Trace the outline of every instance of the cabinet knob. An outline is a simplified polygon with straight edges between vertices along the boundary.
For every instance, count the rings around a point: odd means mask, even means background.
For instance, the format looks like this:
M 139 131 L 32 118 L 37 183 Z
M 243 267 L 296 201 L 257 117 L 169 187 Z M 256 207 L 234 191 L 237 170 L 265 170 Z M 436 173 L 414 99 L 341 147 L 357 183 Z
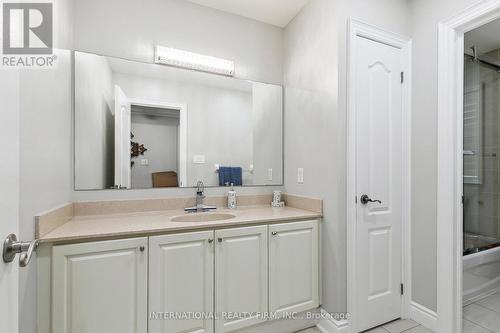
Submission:
M 218 241 L 220 244 L 223 240 L 223 238 L 221 237 L 220 238 L 219 236 Z
M 141 252 L 144 252 L 145 248 L 144 246 L 140 246 L 139 249 Z
M 278 233 L 279 232 L 273 231 L 271 234 L 274 236 L 276 236 Z
M 208 243 L 213 243 L 214 240 L 212 239 L 208 239 Z

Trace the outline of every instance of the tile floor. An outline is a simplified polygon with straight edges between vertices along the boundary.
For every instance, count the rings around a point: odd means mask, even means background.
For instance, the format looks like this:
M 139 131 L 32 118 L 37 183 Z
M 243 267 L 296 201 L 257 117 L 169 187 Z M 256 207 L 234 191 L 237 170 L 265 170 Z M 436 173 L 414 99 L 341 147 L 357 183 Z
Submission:
M 432 331 L 426 328 L 411 320 L 397 320 L 381 326 L 365 332 L 363 333 L 403 333 L 401 332 L 408 333 L 432 333 Z M 311 328 L 300 332 L 297 333 L 321 333 L 317 328 Z M 481 331 L 476 331 L 479 333 L 484 333 Z M 475 332 L 474 330 L 469 333 Z
M 463 316 L 463 333 L 500 333 L 500 292 L 498 292 L 464 307 Z M 411 320 L 398 320 L 365 332 L 366 333 L 431 333 L 433 332 Z M 311 328 L 297 333 L 320 333 L 320 331 L 316 328 Z
M 500 292 L 498 292 L 464 307 L 463 312 L 463 333 L 500 333 Z

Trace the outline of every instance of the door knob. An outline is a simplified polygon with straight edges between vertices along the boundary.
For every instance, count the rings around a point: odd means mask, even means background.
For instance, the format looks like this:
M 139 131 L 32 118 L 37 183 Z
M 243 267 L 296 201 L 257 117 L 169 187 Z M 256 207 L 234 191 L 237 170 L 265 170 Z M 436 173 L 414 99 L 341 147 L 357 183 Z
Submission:
M 368 195 L 364 194 L 363 194 L 360 199 L 361 203 L 365 205 L 371 202 L 376 202 L 380 204 L 383 203 L 379 200 L 377 200 L 375 199 L 376 200 L 371 199 Z
M 3 260 L 5 263 L 9 263 L 13 261 L 16 255 L 16 254 L 20 253 L 19 264 L 22 268 L 23 267 L 27 266 L 31 258 L 33 253 L 36 249 L 38 245 L 38 240 L 34 240 L 30 242 L 21 242 L 17 241 L 17 236 L 14 234 L 10 234 L 4 239 L 3 254 Z

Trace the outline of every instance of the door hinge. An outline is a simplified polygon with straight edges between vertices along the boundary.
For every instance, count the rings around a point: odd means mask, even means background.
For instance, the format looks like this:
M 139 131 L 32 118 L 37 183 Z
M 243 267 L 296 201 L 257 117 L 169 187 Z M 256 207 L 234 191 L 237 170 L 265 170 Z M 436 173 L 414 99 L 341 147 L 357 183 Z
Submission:
M 404 81 L 404 72 L 399 73 L 401 74 L 401 83 L 405 82 Z
M 463 194 L 461 198 L 462 206 L 464 204 L 465 200 L 464 196 Z
M 357 196 L 355 196 L 355 203 L 359 202 L 358 201 Z
M 403 295 L 404 295 L 404 285 L 402 282 L 400 285 L 400 294 Z

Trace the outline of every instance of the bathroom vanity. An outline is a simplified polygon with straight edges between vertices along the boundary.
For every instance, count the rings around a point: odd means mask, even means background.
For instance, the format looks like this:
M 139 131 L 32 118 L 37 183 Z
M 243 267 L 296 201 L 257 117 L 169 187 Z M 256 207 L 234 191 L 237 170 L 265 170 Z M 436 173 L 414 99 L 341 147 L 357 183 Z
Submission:
M 71 54 L 73 63 L 74 111 L 74 191 L 107 190 L 110 197 L 120 197 L 119 191 L 130 190 L 129 198 L 139 196 L 132 190 L 156 188 L 152 199 L 72 203 L 38 216 L 36 221 L 38 283 L 38 333 L 218 333 L 236 331 L 277 332 L 270 324 L 308 310 L 317 310 L 320 304 L 320 219 L 322 215 L 322 201 L 317 199 L 285 195 L 286 207 L 271 208 L 272 189 L 260 192 L 266 195 L 238 196 L 238 210 L 227 210 L 227 197 L 209 197 L 203 206 L 203 187 L 238 186 L 283 186 L 283 88 L 279 85 L 150 63 L 76 51 Z M 172 197 L 173 189 L 197 186 L 196 199 L 182 197 L 160 199 L 163 192 Z M 312 325 L 300 327 L 299 320 L 289 320 L 294 324 L 280 331 L 295 331 Z M 183 210 L 196 210 L 218 207 L 217 211 L 188 213 Z M 226 194 L 224 189 L 219 189 L 217 195 Z M 89 192 L 92 199 L 98 192 Z
M 236 210 L 219 209 L 212 213 L 185 213 L 180 209 L 119 213 L 113 213 L 119 202 L 71 204 L 37 218 L 38 230 L 47 233 L 39 236 L 41 244 L 38 250 L 39 289 L 39 332 L 65 333 L 79 332 L 230 332 L 271 321 L 280 317 L 315 309 L 319 306 L 319 235 L 321 212 L 321 201 L 307 198 L 310 210 L 293 207 L 274 208 L 262 205 L 242 206 Z

